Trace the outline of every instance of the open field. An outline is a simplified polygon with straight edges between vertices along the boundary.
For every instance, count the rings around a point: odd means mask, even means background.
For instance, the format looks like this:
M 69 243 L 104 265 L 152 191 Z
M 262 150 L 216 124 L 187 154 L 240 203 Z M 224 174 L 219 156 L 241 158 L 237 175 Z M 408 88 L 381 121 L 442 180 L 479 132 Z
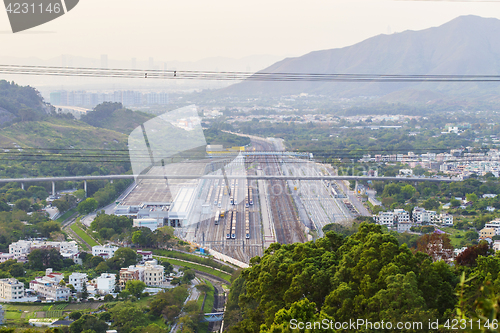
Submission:
M 215 261 L 210 257 L 202 257 L 197 255 L 184 253 L 176 251 L 165 250 L 159 249 L 152 249 L 154 254 L 166 257 L 180 259 L 193 262 L 223 270 L 230 274 L 234 272 L 235 268 L 230 266 L 219 263 Z
M 210 274 L 218 277 L 230 282 L 231 275 L 202 266 L 197 264 L 185 262 L 173 259 L 167 258 L 159 258 L 160 261 L 166 261 L 173 265 L 179 266 L 183 266 L 198 270 L 202 272 Z
M 76 208 L 74 208 L 69 210 L 54 221 L 61 223 L 63 222 L 77 212 Z
M 73 231 L 86 242 L 91 246 L 93 246 L 100 245 L 89 236 L 84 230 L 82 230 L 79 224 L 80 223 L 75 223 L 71 225 L 71 230 Z

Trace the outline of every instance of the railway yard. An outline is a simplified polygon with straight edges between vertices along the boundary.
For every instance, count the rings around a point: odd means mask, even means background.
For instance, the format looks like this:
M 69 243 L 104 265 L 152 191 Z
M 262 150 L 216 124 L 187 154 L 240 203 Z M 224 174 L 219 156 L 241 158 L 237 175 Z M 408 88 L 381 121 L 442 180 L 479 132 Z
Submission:
M 199 174 L 200 179 L 158 181 L 142 179 L 136 187 L 123 201 L 127 203 L 173 201 L 170 209 L 182 207 L 186 212 L 186 218 L 176 232 L 181 238 L 219 252 L 246 263 L 254 256 L 261 256 L 266 248 L 273 242 L 284 244 L 307 241 L 313 238 L 310 231 L 316 231 L 316 236 L 322 236 L 322 228 L 329 223 L 347 224 L 357 213 L 356 209 L 349 203 L 350 197 L 343 194 L 345 190 L 336 181 L 328 182 L 320 180 L 247 180 L 245 176 L 266 175 L 315 176 L 329 172 L 321 165 L 306 159 L 272 153 L 283 149 L 279 141 L 252 138 L 251 146 L 245 149 L 262 153 L 248 155 L 237 153 L 227 159 L 221 158 L 199 161 L 193 161 L 162 167 L 153 167 L 149 173 L 162 174 Z M 204 174 L 216 175 L 221 177 L 200 178 Z M 192 193 L 191 200 L 185 199 L 187 193 Z

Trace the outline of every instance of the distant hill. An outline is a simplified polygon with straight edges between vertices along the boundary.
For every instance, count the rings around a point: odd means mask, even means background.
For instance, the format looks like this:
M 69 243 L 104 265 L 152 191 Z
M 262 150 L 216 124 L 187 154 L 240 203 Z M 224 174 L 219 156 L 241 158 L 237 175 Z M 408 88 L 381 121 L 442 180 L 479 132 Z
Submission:
M 378 35 L 351 46 L 338 49 L 315 51 L 300 57 L 284 59 L 261 71 L 265 73 L 329 73 L 362 74 L 481 74 L 500 75 L 500 20 L 492 18 L 483 18 L 475 16 L 461 16 L 441 26 L 418 31 L 409 31 L 388 35 Z M 379 83 L 375 82 L 361 83 L 329 82 L 273 82 L 245 81 L 221 90 L 222 94 L 251 95 L 287 95 L 303 93 L 344 97 L 371 96 L 383 96 L 397 91 L 408 90 L 427 90 L 435 93 L 455 95 L 470 95 L 495 94 L 500 92 L 500 84 L 492 83 L 450 83 L 446 82 L 436 83 Z M 418 96 L 409 93 L 410 98 Z
M 96 127 L 106 128 L 128 135 L 138 126 L 150 119 L 154 117 L 154 115 L 130 110 L 123 107 L 121 103 L 114 103 L 106 102 L 96 106 L 93 111 L 91 111 L 81 117 L 82 121 Z
M 40 119 L 46 115 L 50 109 L 48 105 L 44 103 L 43 99 L 37 90 L 29 86 L 19 86 L 13 82 L 9 82 L 4 80 L 0 80 L 0 126 L 6 122 L 32 120 L 36 120 Z

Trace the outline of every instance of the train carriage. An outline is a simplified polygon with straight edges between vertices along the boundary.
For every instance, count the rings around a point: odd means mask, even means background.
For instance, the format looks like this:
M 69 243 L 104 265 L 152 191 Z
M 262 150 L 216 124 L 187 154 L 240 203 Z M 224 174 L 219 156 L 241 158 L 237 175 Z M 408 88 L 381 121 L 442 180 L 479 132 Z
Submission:
M 217 210 L 214 221 L 215 221 L 215 225 L 218 225 L 219 223 L 220 216 L 220 212 L 221 211 Z
M 228 214 L 228 218 L 229 217 L 226 221 L 227 222 L 225 227 L 226 239 L 230 239 L 231 237 L 231 226 L 232 220 L 231 215 L 232 217 L 232 212 Z
M 236 230 L 237 218 L 237 214 L 236 210 L 233 210 L 233 213 L 231 227 L 231 238 L 234 239 L 236 238 Z

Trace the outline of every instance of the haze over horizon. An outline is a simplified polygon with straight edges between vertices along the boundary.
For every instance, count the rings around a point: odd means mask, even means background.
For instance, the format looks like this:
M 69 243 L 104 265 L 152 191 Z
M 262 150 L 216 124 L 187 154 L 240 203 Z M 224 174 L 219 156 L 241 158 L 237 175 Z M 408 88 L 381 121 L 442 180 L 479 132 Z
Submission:
M 46 60 L 66 54 L 97 59 L 104 53 L 111 59 L 127 61 L 134 57 L 139 61 L 146 61 L 150 58 L 161 61 L 195 61 L 212 57 L 225 57 L 237 59 L 260 54 L 281 57 L 299 56 L 314 51 L 349 46 L 376 35 L 412 30 L 419 30 L 440 25 L 462 15 L 474 15 L 500 18 L 499 2 L 487 2 L 356 0 L 311 1 L 307 2 L 277 0 L 270 3 L 262 0 L 238 2 L 223 0 L 208 3 L 200 0 L 173 2 L 154 0 L 143 2 L 110 0 L 106 1 L 88 0 L 80 2 L 76 8 L 60 18 L 21 33 L 12 34 L 5 9 L 0 10 L 0 41 L 2 45 L 0 56 L 17 57 L 35 57 Z

